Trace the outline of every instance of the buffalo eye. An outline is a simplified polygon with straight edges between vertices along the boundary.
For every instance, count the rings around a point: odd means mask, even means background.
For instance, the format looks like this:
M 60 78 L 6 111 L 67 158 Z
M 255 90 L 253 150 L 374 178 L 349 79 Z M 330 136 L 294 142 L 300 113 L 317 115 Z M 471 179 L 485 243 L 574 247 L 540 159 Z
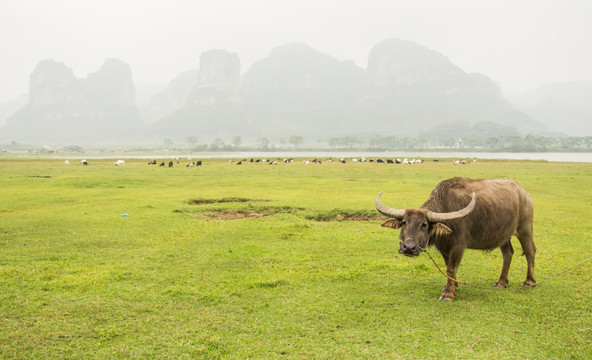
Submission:
M 426 228 L 428 226 L 428 222 L 426 221 L 422 223 L 421 226 L 422 228 Z
M 405 226 L 407 224 L 406 220 L 401 220 L 400 224 L 401 226 Z

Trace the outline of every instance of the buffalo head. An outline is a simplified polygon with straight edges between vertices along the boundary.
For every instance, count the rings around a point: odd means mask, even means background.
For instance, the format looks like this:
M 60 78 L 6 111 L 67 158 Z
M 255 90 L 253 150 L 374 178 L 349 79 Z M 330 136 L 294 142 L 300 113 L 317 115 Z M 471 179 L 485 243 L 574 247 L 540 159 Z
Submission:
M 475 207 L 476 199 L 475 193 L 473 193 L 471 202 L 464 208 L 457 211 L 445 213 L 436 213 L 424 208 L 416 209 L 394 209 L 383 205 L 380 201 L 381 191 L 376 200 L 376 209 L 381 213 L 389 218 L 381 226 L 397 229 L 401 228 L 400 235 L 400 244 L 399 253 L 409 256 L 415 256 L 419 255 L 420 251 L 428 247 L 431 237 L 451 234 L 452 230 L 444 223 L 461 218 L 471 213 Z

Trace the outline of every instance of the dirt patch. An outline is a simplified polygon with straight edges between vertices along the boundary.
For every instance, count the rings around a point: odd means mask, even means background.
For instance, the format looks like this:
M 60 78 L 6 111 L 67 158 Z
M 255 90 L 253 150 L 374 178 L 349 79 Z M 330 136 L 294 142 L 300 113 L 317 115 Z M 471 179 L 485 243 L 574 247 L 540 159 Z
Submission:
M 264 202 L 269 200 L 256 199 L 252 199 L 237 197 L 226 197 L 219 199 L 205 199 L 201 198 L 197 199 L 191 199 L 186 202 L 191 205 L 205 205 L 209 204 L 228 203 L 234 203 L 257 202 Z
M 207 211 L 202 213 L 192 214 L 192 216 L 201 218 L 201 219 L 209 221 L 210 220 L 232 220 L 250 218 L 259 218 L 276 215 L 272 213 L 267 213 L 267 214 L 255 212 L 256 211 L 245 212 L 238 210 L 227 210 L 218 212 L 212 211 Z
M 250 207 L 239 209 L 209 209 L 189 214 L 190 216 L 203 219 L 204 220 L 232 220 L 249 218 L 261 218 L 276 215 L 282 213 L 292 213 L 302 209 L 298 209 L 286 206 L 282 206 L 278 207 L 274 206 L 248 206 Z M 173 212 L 186 212 L 181 210 L 176 210 Z
M 262 282 L 257 282 L 252 285 L 252 287 L 263 288 L 276 288 L 276 287 L 289 284 L 288 281 L 283 280 L 279 279 L 281 280 L 266 281 Z
M 213 220 L 223 220 L 252 219 L 261 218 L 283 214 L 296 214 L 303 217 L 308 220 L 321 222 L 340 221 L 384 221 L 386 218 L 372 209 L 341 209 L 337 208 L 330 210 L 313 212 L 303 208 L 296 208 L 288 206 L 272 206 L 261 204 L 254 204 L 250 202 L 257 201 L 264 202 L 270 200 L 257 200 L 242 198 L 229 197 L 220 199 L 195 199 L 189 200 L 189 204 L 194 205 L 205 205 L 229 203 L 238 203 L 249 202 L 239 208 L 211 207 L 206 206 L 192 209 L 188 208 L 173 210 L 176 213 L 184 213 L 190 216 L 208 221 Z

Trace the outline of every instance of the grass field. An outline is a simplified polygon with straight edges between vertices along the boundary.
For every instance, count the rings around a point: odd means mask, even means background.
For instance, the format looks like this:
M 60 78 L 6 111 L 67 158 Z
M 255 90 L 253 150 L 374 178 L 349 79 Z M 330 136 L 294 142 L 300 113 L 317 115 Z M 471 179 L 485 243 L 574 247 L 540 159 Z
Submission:
M 347 162 L 305 166 L 300 162 L 273 166 L 247 163 L 237 167 L 222 160 L 205 160 L 202 167 L 188 168 L 182 163 L 171 168 L 146 165 L 147 160 L 128 160 L 125 167 L 114 167 L 114 160 L 92 160 L 88 166 L 64 165 L 62 160 L 0 158 L 0 358 L 9 359 L 218 359 L 572 359 L 592 358 L 592 261 L 553 277 L 592 256 L 592 164 L 515 161 L 481 161 L 460 167 L 446 160 L 410 166 Z M 382 202 L 393 207 L 419 207 L 439 181 L 454 176 L 515 178 L 535 199 L 535 242 L 538 248 L 535 270 L 539 286 L 529 289 L 518 288 L 526 276 L 526 263 L 517 240 L 512 239 L 516 251 L 510 271 L 510 286 L 505 290 L 478 289 L 460 285 L 455 302 L 444 303 L 437 300 L 445 281 L 425 254 L 413 259 L 398 255 L 398 231 L 381 227 L 373 202 L 382 189 Z M 501 252 L 466 251 L 459 270 L 458 279 L 489 288 L 497 280 L 501 266 Z M 431 252 L 442 266 L 443 261 L 434 248 Z

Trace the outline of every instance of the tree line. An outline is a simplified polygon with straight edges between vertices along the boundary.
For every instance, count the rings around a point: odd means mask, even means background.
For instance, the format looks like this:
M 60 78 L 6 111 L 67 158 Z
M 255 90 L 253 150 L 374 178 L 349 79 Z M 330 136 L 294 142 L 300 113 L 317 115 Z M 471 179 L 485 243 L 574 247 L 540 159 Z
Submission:
M 474 151 L 477 150 L 499 152 L 539 152 L 562 151 L 592 151 L 592 136 L 578 137 L 557 137 L 529 134 L 523 137 L 515 135 L 494 136 L 484 137 L 466 137 L 460 138 L 450 137 L 439 143 L 434 143 L 425 138 L 402 137 L 392 136 L 375 136 L 369 140 L 369 149 L 379 150 L 433 149 L 468 150 Z
M 167 137 L 161 141 L 164 147 L 170 150 L 211 151 L 276 151 L 299 150 L 356 150 L 379 151 L 408 150 L 459 151 L 508 152 L 592 152 L 592 136 L 573 137 L 558 137 L 530 134 L 525 136 L 511 135 L 480 137 L 450 137 L 436 141 L 421 137 L 377 136 L 363 138 L 349 135 L 318 140 L 306 143 L 304 137 L 297 135 L 293 135 L 287 138 L 282 138 L 275 142 L 265 137 L 258 138 L 250 143 L 246 144 L 241 136 L 235 136 L 228 142 L 218 137 L 208 143 L 200 143 L 196 136 L 186 136 L 184 143 Z M 32 145 L 20 144 L 13 141 L 0 150 L 1 153 L 7 149 L 14 150 L 31 150 Z M 62 151 L 77 152 L 83 152 L 83 147 L 76 145 L 63 146 Z M 154 145 L 146 147 L 142 147 L 135 150 L 153 150 Z
M 324 140 L 317 140 L 317 146 L 302 146 L 305 142 L 303 136 L 293 135 L 286 139 L 282 138 L 279 142 L 273 143 L 266 137 L 257 138 L 254 144 L 245 145 L 241 136 L 234 136 L 229 143 L 217 138 L 208 144 L 199 144 L 197 138 L 193 136 L 188 136 L 185 141 L 189 149 L 195 151 L 231 151 L 258 150 L 262 151 L 279 150 L 311 149 L 358 150 L 382 151 L 393 150 L 435 150 L 511 152 L 539 152 L 562 151 L 592 151 L 592 136 L 578 137 L 556 137 L 531 134 L 524 136 L 512 135 L 481 137 L 467 137 L 459 138 L 451 137 L 437 142 L 421 137 L 383 136 L 379 135 L 369 138 L 362 138 L 350 135 L 338 137 L 331 137 Z M 173 140 L 168 138 L 163 140 L 164 144 L 167 148 L 180 148 L 179 144 L 174 144 Z

